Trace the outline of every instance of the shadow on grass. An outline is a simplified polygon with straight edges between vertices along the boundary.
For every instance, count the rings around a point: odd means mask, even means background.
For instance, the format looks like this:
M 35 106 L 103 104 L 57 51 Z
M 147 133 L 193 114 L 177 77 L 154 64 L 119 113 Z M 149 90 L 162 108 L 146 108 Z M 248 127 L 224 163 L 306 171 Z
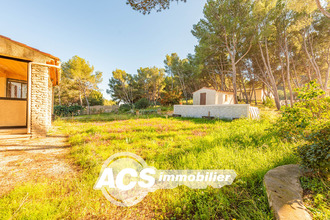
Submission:
M 0 152 L 20 151 L 32 151 L 39 150 L 56 149 L 62 149 L 69 148 L 72 146 L 70 145 L 61 146 L 49 145 L 42 145 L 44 146 L 36 145 L 29 145 L 16 144 L 12 145 L 1 145 L 0 148 Z M 6 149 L 2 150 L 1 147 L 20 147 L 22 148 Z
M 199 118 L 183 117 L 171 117 L 170 116 L 171 120 L 178 121 L 188 121 L 192 122 L 196 124 L 215 124 L 215 123 L 220 121 L 223 122 L 232 122 L 232 120 L 228 119 L 217 119 L 219 118 L 211 119 Z
M 164 119 L 166 118 L 177 121 L 188 121 L 192 122 L 196 124 L 214 124 L 219 121 L 226 122 L 230 122 L 233 120 L 227 119 L 217 119 L 219 118 L 211 119 L 194 118 L 184 117 L 173 117 L 164 115 L 152 114 L 142 115 L 138 115 L 126 113 L 119 114 L 109 113 L 102 113 L 104 114 L 90 115 L 86 115 L 71 117 L 65 117 L 61 118 L 62 120 L 70 122 L 81 122 L 85 123 L 92 122 L 104 122 L 119 121 L 135 119 L 145 119 L 160 118 Z

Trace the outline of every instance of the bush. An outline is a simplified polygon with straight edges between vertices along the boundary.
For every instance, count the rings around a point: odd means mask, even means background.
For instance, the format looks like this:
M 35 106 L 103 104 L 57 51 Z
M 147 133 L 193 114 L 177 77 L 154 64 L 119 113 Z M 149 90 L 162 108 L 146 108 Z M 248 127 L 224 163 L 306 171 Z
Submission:
M 297 90 L 299 102 L 296 102 L 293 107 L 282 106 L 282 114 L 273 129 L 281 136 L 289 140 L 301 139 L 306 141 L 307 143 L 297 148 L 297 154 L 301 159 L 301 164 L 305 167 L 322 172 L 326 172 L 329 170 L 330 150 L 330 139 L 329 141 L 330 133 L 330 97 L 321 97 L 324 95 L 324 91 L 318 88 L 319 86 L 314 80 L 302 88 Z
M 282 114 L 274 128 L 283 137 L 291 140 L 297 138 L 304 138 L 310 134 L 315 127 L 321 124 L 325 123 L 330 120 L 330 97 L 322 97 L 324 91 L 317 88 L 318 86 L 315 81 L 311 81 L 310 83 L 306 85 L 301 89 L 295 90 L 298 92 L 298 96 L 299 102 L 296 102 L 293 107 L 284 106 L 281 108 Z
M 146 115 L 157 114 L 157 110 L 155 109 L 148 109 L 144 110 L 140 110 L 139 113 L 143 115 Z
M 327 172 L 329 171 L 330 165 L 330 123 L 325 123 L 327 124 L 322 125 L 305 138 L 309 143 L 297 148 L 297 154 L 301 159 L 301 163 L 304 167 L 312 169 L 316 171 Z
M 127 112 L 131 110 L 133 108 L 131 104 L 121 104 L 119 107 L 119 111 L 122 112 Z
M 57 116 L 63 117 L 70 116 L 74 115 L 75 116 L 79 115 L 79 111 L 85 109 L 82 106 L 78 105 L 67 106 L 63 105 L 56 105 L 58 106 L 54 106 L 54 114 Z
M 263 101 L 263 103 L 265 107 L 269 107 L 270 108 L 275 107 L 275 103 L 273 99 L 269 97 L 265 97 L 267 98 Z
M 134 104 L 136 109 L 144 109 L 149 107 L 150 105 L 150 104 L 149 100 L 145 98 L 142 98 L 140 99 Z
M 103 96 L 101 92 L 96 90 L 93 90 L 89 95 L 88 99 L 90 106 L 100 105 L 104 105 L 104 100 Z M 85 100 L 84 101 L 85 103 Z
M 172 91 L 166 91 L 162 94 L 161 103 L 162 105 L 167 106 L 178 104 L 179 104 L 182 97 L 182 93 L 179 91 L 174 90 Z

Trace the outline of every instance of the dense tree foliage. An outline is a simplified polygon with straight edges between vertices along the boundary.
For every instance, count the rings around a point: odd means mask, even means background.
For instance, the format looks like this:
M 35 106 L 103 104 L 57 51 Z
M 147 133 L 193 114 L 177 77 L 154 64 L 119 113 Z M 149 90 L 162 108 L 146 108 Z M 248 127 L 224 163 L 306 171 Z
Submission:
M 60 105 L 73 105 L 78 104 L 81 106 L 85 105 L 86 106 L 102 104 L 103 100 L 102 94 L 98 90 L 97 86 L 102 80 L 102 72 L 98 71 L 94 71 L 94 67 L 90 65 L 88 61 L 78 56 L 73 56 L 69 61 L 62 63 L 62 67 L 61 82 L 59 86 L 55 90 L 55 104 Z
M 255 88 L 264 88 L 268 95 L 272 94 L 277 108 L 280 109 L 280 98 L 284 99 L 286 104 L 292 107 L 295 100 L 294 90 L 314 79 L 320 84 L 320 88 L 325 91 L 329 86 L 330 56 L 330 21 L 319 9 L 318 1 L 312 0 L 219 0 L 208 0 L 204 8 L 204 17 L 193 28 L 192 33 L 198 40 L 198 44 L 195 48 L 195 54 L 181 59 L 174 53 L 165 57 L 165 69 L 169 79 L 165 79 L 167 91 L 180 91 L 186 100 L 191 98 L 193 91 L 203 86 L 208 86 L 216 89 L 234 91 L 237 103 L 237 93 L 243 93 L 243 100 L 248 104 L 256 93 Z M 147 14 L 154 9 L 158 11 L 170 7 L 171 0 L 155 0 L 137 1 L 133 0 L 128 2 L 134 9 Z M 328 3 L 322 2 L 322 8 L 328 13 Z
M 137 74 L 130 74 L 123 70 L 118 69 L 112 72 L 112 77 L 109 81 L 109 88 L 106 93 L 111 94 L 113 100 L 119 103 L 121 102 L 125 103 L 132 104 L 136 102 L 142 98 L 146 98 L 150 103 L 155 104 L 159 102 L 162 93 L 165 86 L 165 76 L 164 69 L 160 69 L 155 67 L 150 68 L 149 67 L 145 68 L 141 68 L 137 70 Z

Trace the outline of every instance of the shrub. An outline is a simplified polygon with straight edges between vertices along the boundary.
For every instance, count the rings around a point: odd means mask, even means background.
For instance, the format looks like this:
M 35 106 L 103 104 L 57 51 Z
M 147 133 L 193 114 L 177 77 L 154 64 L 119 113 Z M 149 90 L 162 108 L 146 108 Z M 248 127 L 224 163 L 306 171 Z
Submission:
M 127 112 L 131 110 L 133 108 L 131 104 L 121 104 L 119 107 L 119 111 L 122 112 Z
M 314 170 L 324 172 L 328 172 L 330 167 L 330 138 L 329 140 L 330 134 L 330 123 L 325 123 L 327 124 L 322 125 L 305 138 L 309 142 L 304 145 L 297 148 L 297 154 L 301 159 L 301 163 L 304 167 L 313 169 Z
M 269 97 L 265 97 L 267 98 L 263 101 L 263 103 L 265 107 L 269 107 L 270 108 L 275 107 L 275 104 L 273 99 Z
M 134 105 L 135 105 L 135 108 L 140 109 L 144 109 L 149 107 L 150 105 L 150 104 L 149 100 L 145 98 L 143 98 L 139 99 Z
M 298 92 L 298 96 L 299 102 L 296 102 L 293 107 L 282 106 L 282 114 L 274 128 L 283 137 L 288 139 L 303 138 L 309 135 L 314 127 L 329 121 L 330 117 L 330 101 L 329 97 L 321 97 L 324 93 L 324 91 L 317 88 L 318 86 L 315 81 L 311 81 L 308 85 L 307 83 L 302 89 L 295 90 Z
M 140 111 L 139 110 L 140 114 L 145 115 L 157 114 L 157 110 L 155 109 L 145 109 L 147 110 L 141 110 Z
M 64 117 L 73 115 L 76 116 L 79 114 L 79 111 L 85 109 L 82 106 L 78 105 L 67 106 L 63 105 L 56 105 L 58 106 L 54 106 L 54 114 L 57 116 Z
M 330 150 L 329 148 L 330 144 L 329 136 L 330 136 L 330 97 L 322 97 L 324 91 L 318 88 L 319 86 L 314 80 L 302 88 L 297 90 L 299 102 L 296 102 L 293 107 L 288 107 L 284 106 L 281 108 L 282 112 L 282 115 L 274 126 L 274 130 L 281 136 L 289 140 L 300 139 L 305 140 L 307 143 L 297 148 L 297 154 L 301 159 L 301 164 L 305 167 L 322 172 L 326 172 L 329 170 Z
M 103 96 L 101 92 L 96 90 L 92 90 L 92 91 L 89 95 L 88 99 L 90 106 L 100 105 L 104 105 L 104 100 Z
M 182 93 L 178 91 L 174 90 L 172 91 L 165 91 L 162 96 L 161 100 L 161 104 L 165 106 L 173 105 L 175 104 L 179 104 L 182 97 L 181 95 Z

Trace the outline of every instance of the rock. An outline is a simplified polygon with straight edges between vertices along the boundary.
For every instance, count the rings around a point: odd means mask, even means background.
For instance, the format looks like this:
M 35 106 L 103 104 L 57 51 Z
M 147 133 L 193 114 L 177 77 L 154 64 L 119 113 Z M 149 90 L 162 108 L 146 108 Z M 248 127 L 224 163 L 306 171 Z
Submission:
M 265 185 L 269 203 L 270 207 L 273 209 L 276 219 L 285 220 L 310 220 L 312 219 L 303 203 L 302 194 L 303 194 L 303 190 L 300 183 L 299 178 L 303 173 L 298 165 L 284 165 L 268 171 L 264 177 L 264 185 Z

